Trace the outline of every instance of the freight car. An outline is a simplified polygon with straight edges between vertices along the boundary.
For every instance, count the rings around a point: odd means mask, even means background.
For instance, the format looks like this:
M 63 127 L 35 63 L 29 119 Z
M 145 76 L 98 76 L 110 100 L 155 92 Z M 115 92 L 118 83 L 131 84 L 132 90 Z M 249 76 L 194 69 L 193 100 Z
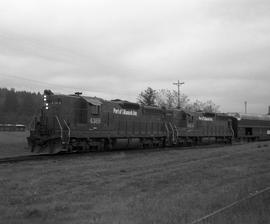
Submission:
M 223 114 L 205 113 L 200 112 L 196 113 L 190 113 L 180 110 L 146 106 L 142 106 L 136 103 L 120 100 L 107 101 L 100 98 L 83 96 L 79 93 L 72 95 L 56 95 L 51 92 L 46 90 L 44 93 L 44 105 L 41 109 L 40 116 L 35 118 L 28 138 L 28 142 L 32 152 L 47 152 L 54 153 L 60 151 L 70 151 L 107 150 L 122 147 L 128 148 L 135 147 L 145 148 L 152 147 L 159 147 L 190 144 L 197 144 L 205 141 L 210 142 L 231 142 L 234 135 L 232 123 L 232 117 Z
M 234 119 L 233 123 L 233 127 L 235 131 L 235 139 L 241 141 L 255 141 L 266 140 L 270 140 L 270 115 L 252 114 L 231 113 L 230 114 Z

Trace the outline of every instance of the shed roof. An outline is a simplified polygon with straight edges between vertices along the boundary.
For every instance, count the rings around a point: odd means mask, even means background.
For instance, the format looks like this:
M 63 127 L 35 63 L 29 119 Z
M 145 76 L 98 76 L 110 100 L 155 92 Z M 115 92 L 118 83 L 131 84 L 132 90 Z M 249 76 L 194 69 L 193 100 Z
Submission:
M 239 120 L 257 120 L 270 121 L 270 115 L 258 114 L 251 114 L 235 113 L 229 113 L 229 115 L 233 116 Z

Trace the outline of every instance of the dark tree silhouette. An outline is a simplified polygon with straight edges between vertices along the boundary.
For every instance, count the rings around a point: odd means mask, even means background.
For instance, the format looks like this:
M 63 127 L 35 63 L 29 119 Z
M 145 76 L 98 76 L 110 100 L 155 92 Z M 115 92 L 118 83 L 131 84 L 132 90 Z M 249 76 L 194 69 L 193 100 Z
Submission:
M 42 97 L 40 93 L 34 93 L 23 91 L 15 91 L 15 89 L 0 88 L 0 123 L 13 123 L 11 124 L 21 123 L 27 125 L 28 125 L 35 114 L 39 109 L 42 103 Z
M 160 107 L 172 108 L 176 108 L 177 107 L 178 95 L 176 91 L 166 90 L 168 89 L 162 89 L 157 91 L 153 89 L 149 86 L 148 88 L 140 93 L 138 97 L 138 102 L 143 105 L 147 105 L 154 106 L 156 105 Z M 187 95 L 181 94 L 180 99 L 181 105 L 181 109 L 188 111 L 192 111 L 195 112 L 199 111 L 206 112 L 212 112 L 214 113 L 219 112 L 219 106 L 214 103 L 213 101 L 209 100 L 205 102 L 204 102 L 197 100 L 195 102 L 191 102 Z
M 156 102 L 157 92 L 150 87 L 148 87 L 148 88 L 140 93 L 138 97 L 138 102 L 143 105 L 151 106 L 155 106 L 156 104 Z
M 7 92 L 4 103 L 4 107 L 3 107 L 5 112 L 7 112 L 16 113 L 18 109 L 18 101 L 17 96 L 15 92 L 15 89 L 11 89 L 11 90 Z

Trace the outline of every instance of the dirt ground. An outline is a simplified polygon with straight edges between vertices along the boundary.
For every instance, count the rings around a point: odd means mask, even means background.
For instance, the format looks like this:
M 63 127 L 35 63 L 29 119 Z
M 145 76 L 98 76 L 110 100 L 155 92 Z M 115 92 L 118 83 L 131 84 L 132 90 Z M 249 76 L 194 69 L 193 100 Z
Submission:
M 61 158 L 57 157 L 50 160 L 0 164 L 0 223 L 76 223 L 80 224 L 101 223 L 115 223 L 119 224 L 140 223 L 190 223 L 200 217 L 266 187 L 270 186 L 270 142 L 261 142 L 227 147 L 181 150 L 177 149 L 150 151 L 95 153 Z M 259 223 L 270 223 L 270 194 L 266 193 L 256 201 L 218 216 L 206 223 Z

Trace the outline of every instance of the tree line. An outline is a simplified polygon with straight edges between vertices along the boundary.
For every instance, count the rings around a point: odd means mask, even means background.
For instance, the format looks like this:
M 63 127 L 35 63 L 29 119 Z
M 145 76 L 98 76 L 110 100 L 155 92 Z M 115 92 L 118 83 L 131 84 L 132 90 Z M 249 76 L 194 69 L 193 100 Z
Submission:
M 178 104 L 178 95 L 177 91 L 173 90 L 169 90 L 165 89 L 155 90 L 150 87 L 147 88 L 147 89 L 143 91 L 139 94 L 137 99 L 140 104 L 149 106 L 153 106 L 164 107 L 169 109 L 173 108 L 177 108 Z M 196 112 L 200 111 L 205 112 L 219 112 L 219 106 L 217 105 L 211 100 L 204 102 L 197 100 L 195 102 L 191 102 L 187 95 L 181 94 L 180 97 L 180 108 L 187 111 Z
M 15 91 L 15 89 L 0 88 L 0 124 L 14 124 L 19 123 L 28 126 L 33 118 L 39 111 L 43 103 L 42 99 L 42 95 L 38 92 L 38 93 L 29 92 L 25 91 Z M 168 89 L 155 90 L 149 87 L 147 89 L 141 92 L 138 96 L 138 103 L 143 105 L 163 107 L 170 108 L 176 108 L 178 101 L 178 95 L 176 91 L 166 90 Z M 180 98 L 180 104 L 182 109 L 189 111 L 219 112 L 219 107 L 210 100 L 206 102 L 204 102 L 197 100 L 195 102 L 191 102 L 187 95 L 182 94 Z
M 38 111 L 41 106 L 42 102 L 42 95 L 39 93 L 35 93 L 24 91 L 17 91 L 16 92 L 14 88 L 9 89 L 5 88 L 0 88 L 0 123 L 3 124 L 19 124 L 29 125 L 34 116 Z

